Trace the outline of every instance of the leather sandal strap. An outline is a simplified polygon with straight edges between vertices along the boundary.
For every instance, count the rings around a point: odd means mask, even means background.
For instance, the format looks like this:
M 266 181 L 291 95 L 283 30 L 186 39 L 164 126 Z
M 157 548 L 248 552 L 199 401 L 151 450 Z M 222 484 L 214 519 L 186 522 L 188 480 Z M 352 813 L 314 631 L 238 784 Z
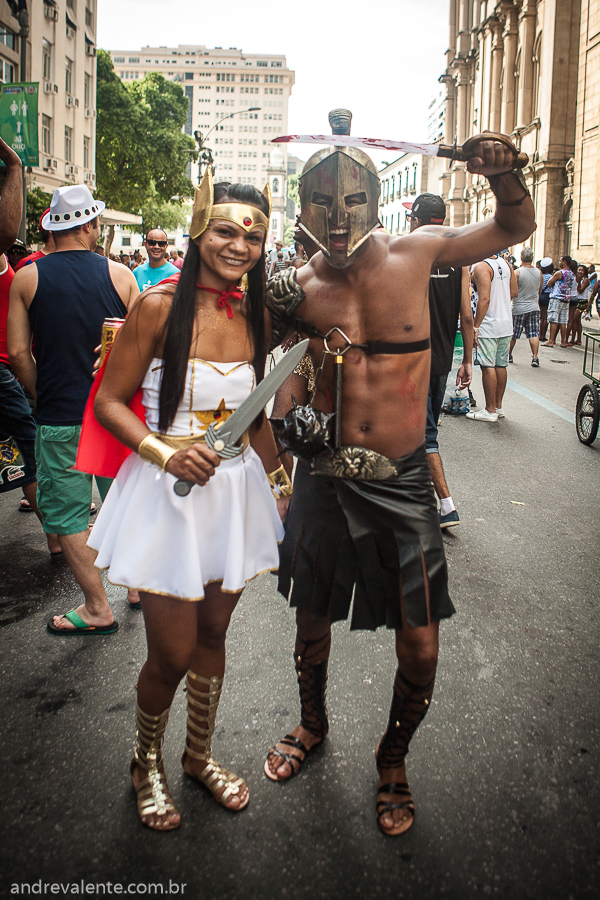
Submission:
M 376 804 L 376 813 L 378 821 L 384 814 L 397 810 L 408 810 L 414 813 L 415 807 L 410 791 L 406 782 L 400 783 L 390 783 L 383 785 L 378 788 L 378 794 L 390 794 L 396 796 L 401 796 L 409 798 L 402 802 L 395 802 L 387 800 L 378 800 Z
M 410 795 L 410 791 L 407 782 L 403 782 L 401 783 L 389 783 L 378 787 L 378 793 L 383 793 L 399 795 Z
M 268 760 L 275 756 L 279 757 L 289 766 L 291 775 L 287 777 L 292 777 L 297 772 L 304 760 L 294 754 L 288 754 L 275 748 L 273 748 L 267 755 Z M 298 764 L 295 768 L 291 760 L 295 760 Z
M 289 734 L 284 736 L 284 738 L 277 743 L 282 744 L 289 746 L 295 747 L 306 755 L 307 755 L 309 751 L 304 744 L 300 739 Z

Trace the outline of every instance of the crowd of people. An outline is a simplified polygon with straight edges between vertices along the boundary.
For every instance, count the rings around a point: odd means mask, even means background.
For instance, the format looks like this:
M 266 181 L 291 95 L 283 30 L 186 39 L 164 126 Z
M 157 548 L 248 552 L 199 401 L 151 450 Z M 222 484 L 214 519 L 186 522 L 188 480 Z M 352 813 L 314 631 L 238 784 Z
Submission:
M 212 740 L 225 671 L 225 646 L 229 621 L 247 582 L 263 572 L 279 570 L 278 588 L 296 611 L 297 634 L 293 654 L 300 695 L 300 723 L 269 749 L 263 772 L 271 781 L 288 781 L 329 731 L 326 691 L 332 622 L 349 619 L 352 628 L 393 630 L 396 654 L 389 716 L 375 754 L 378 777 L 376 821 L 383 834 L 396 837 L 412 826 L 415 808 L 405 772 L 409 743 L 432 703 L 441 621 L 453 615 L 441 529 L 460 523 L 444 473 L 436 429 L 459 326 L 463 336 L 463 358 L 455 381 L 461 390 L 471 384 L 473 347 L 481 367 L 486 405 L 471 418 L 495 422 L 500 417 L 512 344 L 524 329 L 537 365 L 541 294 L 549 296 L 550 346 L 560 326 L 564 346 L 578 341 L 579 316 L 569 317 L 573 281 L 576 312 L 588 312 L 597 290 L 594 272 L 562 259 L 556 274 L 547 258 L 536 268 L 526 246 L 516 273 L 498 249 L 525 242 L 535 229 L 533 204 L 518 170 L 513 168 L 516 152 L 510 141 L 481 138 L 474 147 L 468 170 L 486 176 L 497 201 L 495 214 L 482 223 L 445 230 L 443 198 L 422 194 L 410 207 L 411 233 L 397 238 L 383 233 L 378 218 L 379 177 L 369 156 L 355 148 L 326 147 L 308 159 L 299 184 L 301 210 L 294 248 L 266 247 L 271 213 L 268 185 L 263 194 L 248 184 L 213 184 L 209 168 L 195 193 L 188 252 L 169 251 L 166 232 L 157 227 L 146 234 L 142 253 L 106 259 L 98 250 L 101 203 L 82 184 L 59 187 L 41 221 L 43 247 L 14 274 L 6 261 L 0 276 L 0 431 L 11 435 L 26 460 L 23 473 L 28 500 L 41 519 L 51 552 L 62 552 L 84 595 L 81 605 L 47 621 L 53 636 L 108 635 L 118 631 L 100 573 L 129 590 L 129 604 L 143 611 L 148 651 L 138 679 L 134 754 L 130 767 L 140 820 L 161 832 L 179 827 L 181 817 L 167 784 L 162 749 L 175 690 L 185 679 L 188 715 L 183 770 L 232 813 L 245 809 L 251 796 L 247 783 L 212 757 Z M 269 348 L 289 349 L 300 337 L 309 339 L 307 356 L 277 391 L 272 422 L 261 412 L 232 448 L 218 432 L 262 381 Z M 7 176 L 0 202 L 0 254 L 13 245 L 21 215 L 21 166 L 0 140 Z M 96 377 L 99 338 L 106 320 L 125 320 Z M 94 476 L 103 502 L 91 532 L 88 524 Z M 82 465 L 82 448 L 92 449 L 94 464 Z M 471 277 L 479 299 L 472 315 Z

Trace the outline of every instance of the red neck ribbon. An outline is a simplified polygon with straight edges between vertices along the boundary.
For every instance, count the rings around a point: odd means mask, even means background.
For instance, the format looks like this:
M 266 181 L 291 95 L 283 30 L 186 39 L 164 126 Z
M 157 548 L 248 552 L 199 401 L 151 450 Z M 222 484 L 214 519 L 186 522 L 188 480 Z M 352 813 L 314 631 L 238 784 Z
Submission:
M 207 292 L 218 295 L 217 306 L 222 309 L 226 309 L 228 319 L 234 318 L 234 313 L 229 302 L 230 299 L 240 300 L 244 294 L 233 285 L 232 285 L 226 290 L 222 291 L 196 284 L 196 287 Z

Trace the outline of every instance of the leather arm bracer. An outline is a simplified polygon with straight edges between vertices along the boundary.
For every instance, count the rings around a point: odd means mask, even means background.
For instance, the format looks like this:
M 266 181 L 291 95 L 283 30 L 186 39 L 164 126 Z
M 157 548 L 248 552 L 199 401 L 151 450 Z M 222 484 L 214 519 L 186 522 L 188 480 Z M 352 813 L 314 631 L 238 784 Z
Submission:
M 293 326 L 294 312 L 307 295 L 298 284 L 296 278 L 296 268 L 290 267 L 272 277 L 267 283 L 266 304 L 271 316 L 272 325 L 271 350 L 280 344 Z

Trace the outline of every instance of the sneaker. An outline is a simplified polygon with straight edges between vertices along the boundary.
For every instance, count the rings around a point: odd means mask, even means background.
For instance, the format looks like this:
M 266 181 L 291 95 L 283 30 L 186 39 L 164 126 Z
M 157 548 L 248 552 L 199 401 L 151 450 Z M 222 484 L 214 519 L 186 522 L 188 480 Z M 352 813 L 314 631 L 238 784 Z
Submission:
M 505 418 L 505 413 L 503 409 L 504 408 L 496 408 L 496 412 L 497 418 Z
M 467 413 L 466 416 L 469 419 L 480 421 L 484 421 L 492 423 L 497 421 L 498 417 L 498 413 L 489 413 L 485 407 L 479 410 Z
M 438 514 L 439 523 L 441 528 L 448 528 L 453 527 L 461 523 L 459 518 L 458 511 L 454 510 L 444 516 L 440 511 Z
M 531 362 L 531 366 L 534 367 L 539 367 L 539 358 L 537 357 L 533 357 Z
M 509 363 L 514 363 L 514 360 L 512 355 L 509 355 Z

